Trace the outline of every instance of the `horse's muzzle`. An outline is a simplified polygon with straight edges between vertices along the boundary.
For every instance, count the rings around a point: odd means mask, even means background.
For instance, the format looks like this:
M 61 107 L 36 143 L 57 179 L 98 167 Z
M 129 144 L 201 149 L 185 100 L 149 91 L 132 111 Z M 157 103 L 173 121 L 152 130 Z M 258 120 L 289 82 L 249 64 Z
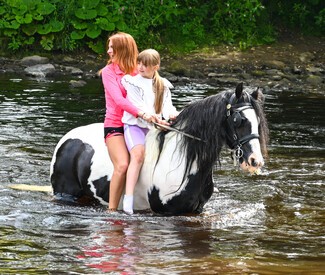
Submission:
M 260 157 L 253 153 L 251 153 L 247 161 L 245 160 L 243 160 L 240 164 L 241 169 L 245 171 L 247 171 L 252 174 L 258 174 L 260 170 L 260 168 L 264 166 L 264 161 L 263 157 Z

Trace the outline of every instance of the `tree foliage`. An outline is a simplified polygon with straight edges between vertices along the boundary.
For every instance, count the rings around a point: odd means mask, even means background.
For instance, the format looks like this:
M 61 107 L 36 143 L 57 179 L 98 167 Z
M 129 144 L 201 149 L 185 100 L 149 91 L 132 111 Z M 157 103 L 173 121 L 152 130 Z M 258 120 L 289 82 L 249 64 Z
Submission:
M 238 45 L 242 49 L 258 44 L 273 42 L 276 38 L 276 31 L 278 26 L 295 29 L 302 32 L 324 35 L 325 23 L 325 11 L 321 0 L 277 0 L 273 1 L 259 0 L 217 0 L 211 1 L 193 0 L 41 0 L 0 0 L 0 49 L 5 50 L 39 50 L 68 52 L 88 48 L 97 53 L 104 53 L 107 38 L 112 32 L 123 31 L 132 34 L 138 42 L 140 49 L 148 47 L 176 49 L 177 45 L 183 51 L 192 50 L 199 46 L 226 43 Z

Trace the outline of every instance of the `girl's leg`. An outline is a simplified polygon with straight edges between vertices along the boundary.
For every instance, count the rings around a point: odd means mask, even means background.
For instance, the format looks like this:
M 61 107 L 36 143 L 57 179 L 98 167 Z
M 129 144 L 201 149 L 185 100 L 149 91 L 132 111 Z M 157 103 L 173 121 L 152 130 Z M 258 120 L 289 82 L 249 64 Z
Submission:
M 144 145 L 139 144 L 133 147 L 130 152 L 130 163 L 127 171 L 126 186 L 125 194 L 128 195 L 133 195 L 135 186 L 137 182 L 141 168 L 143 164 L 144 160 L 144 155 L 145 149 Z
M 109 197 L 109 209 L 116 210 L 119 204 L 120 199 L 123 191 L 126 178 L 126 173 L 128 168 L 129 162 L 129 154 L 125 144 L 124 135 L 116 135 L 118 136 L 113 136 L 106 139 L 106 144 L 110 158 L 112 161 L 114 169 L 110 184 Z
M 126 213 L 131 214 L 133 214 L 133 195 L 136 183 L 137 183 L 140 171 L 144 161 L 144 155 L 145 149 L 144 145 L 139 144 L 133 147 L 130 152 L 130 163 L 127 171 L 125 195 L 123 201 L 123 209 Z

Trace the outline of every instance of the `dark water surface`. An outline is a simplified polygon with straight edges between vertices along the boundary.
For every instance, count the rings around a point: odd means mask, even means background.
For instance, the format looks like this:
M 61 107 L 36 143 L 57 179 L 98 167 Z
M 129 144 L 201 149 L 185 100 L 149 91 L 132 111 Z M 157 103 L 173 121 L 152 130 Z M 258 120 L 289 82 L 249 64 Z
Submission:
M 324 95 L 318 93 L 272 90 L 266 94 L 265 108 L 271 133 L 269 156 L 263 174 L 255 177 L 245 175 L 234 168 L 227 150 L 222 153 L 222 167 L 215 170 L 216 191 L 206 207 L 203 215 L 193 217 L 156 217 L 150 214 L 137 214 L 131 217 L 122 214 L 108 215 L 103 208 L 79 207 L 58 204 L 51 201 L 51 196 L 46 193 L 11 190 L 8 184 L 49 185 L 49 166 L 53 150 L 60 137 L 72 128 L 85 124 L 103 121 L 104 99 L 100 80 L 93 79 L 83 88 L 70 88 L 68 79 L 38 80 L 1 73 L 0 82 L 0 274 L 218 274 L 325 274 L 325 146 Z M 194 84 L 177 87 L 174 92 L 174 102 L 180 108 L 189 102 L 223 90 L 229 87 L 215 88 Z

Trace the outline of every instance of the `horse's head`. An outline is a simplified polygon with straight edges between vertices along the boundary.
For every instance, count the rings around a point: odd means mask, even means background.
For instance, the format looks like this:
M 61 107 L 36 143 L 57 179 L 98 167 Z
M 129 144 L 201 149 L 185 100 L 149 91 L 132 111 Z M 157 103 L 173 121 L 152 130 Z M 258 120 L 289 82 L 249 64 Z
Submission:
M 227 125 L 227 141 L 228 145 L 233 151 L 233 157 L 235 161 L 237 161 L 242 169 L 251 173 L 259 173 L 260 169 L 264 164 L 264 160 L 263 155 L 266 155 L 266 145 L 268 137 L 267 127 L 262 105 L 264 97 L 260 89 L 257 90 L 250 94 L 243 91 L 243 84 L 241 83 L 236 87 L 236 91 L 231 96 L 226 107 Z

